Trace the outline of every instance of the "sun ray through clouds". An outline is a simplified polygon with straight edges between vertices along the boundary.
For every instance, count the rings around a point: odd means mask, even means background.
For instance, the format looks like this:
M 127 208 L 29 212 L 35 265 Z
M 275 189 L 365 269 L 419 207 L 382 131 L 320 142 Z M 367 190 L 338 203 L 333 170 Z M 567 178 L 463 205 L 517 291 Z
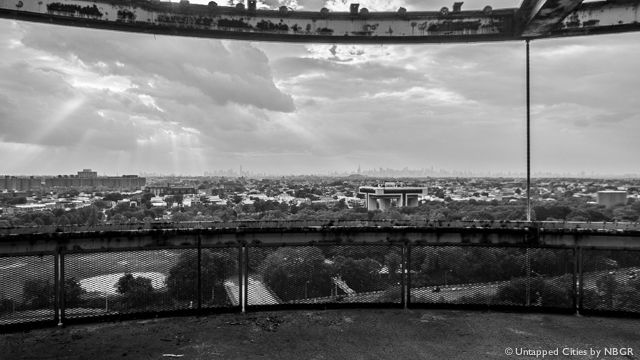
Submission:
M 39 143 L 53 132 L 62 127 L 65 121 L 69 119 L 72 115 L 82 107 L 86 100 L 85 96 L 79 94 L 61 104 L 57 109 L 52 112 L 51 116 L 47 117 L 47 121 L 41 128 L 34 131 L 32 139 L 33 143 Z

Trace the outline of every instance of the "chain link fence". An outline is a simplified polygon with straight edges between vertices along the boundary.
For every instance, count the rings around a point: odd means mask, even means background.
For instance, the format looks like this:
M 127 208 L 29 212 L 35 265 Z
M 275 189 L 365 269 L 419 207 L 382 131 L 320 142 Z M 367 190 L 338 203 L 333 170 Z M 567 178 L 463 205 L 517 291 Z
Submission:
M 580 310 L 587 312 L 640 312 L 640 251 L 618 250 L 583 250 L 582 256 L 581 297 Z
M 65 316 L 70 319 L 81 317 L 96 316 L 181 309 L 192 307 L 198 296 L 194 282 L 197 278 L 197 253 L 197 249 L 166 249 L 167 250 L 131 251 L 88 253 L 67 253 L 64 257 L 64 292 Z
M 0 257 L 0 326 L 12 325 L 22 323 L 49 322 L 53 323 L 56 319 L 56 292 L 54 255 L 42 255 L 40 256 L 16 256 Z
M 203 248 L 201 254 L 201 298 L 203 308 L 212 309 L 237 307 L 241 306 L 241 302 L 240 295 L 242 287 L 240 286 L 241 278 L 240 266 L 242 261 L 239 257 L 239 248 Z
M 146 250 L 90 253 L 86 252 L 66 253 L 64 257 L 64 311 L 65 319 L 70 319 L 145 313 L 172 312 L 184 310 L 221 309 L 238 307 L 240 303 L 238 282 L 239 276 L 238 248 L 205 248 Z
M 248 247 L 248 279 L 247 283 L 248 305 L 340 304 L 376 304 L 401 303 L 402 273 L 402 247 L 398 245 L 387 246 L 369 245 L 333 245 L 329 246 L 285 246 L 274 248 Z
M 135 317 L 260 309 L 266 307 L 294 308 L 309 307 L 356 307 L 379 306 L 408 307 L 514 308 L 529 311 L 563 310 L 567 312 L 640 313 L 640 251 L 560 248 L 531 248 L 477 245 L 415 245 L 408 243 L 364 244 L 249 245 L 235 244 L 203 246 L 198 242 L 182 248 L 175 247 L 108 251 L 70 251 L 28 256 L 0 256 L 0 329 L 21 325 L 28 328 L 37 323 L 51 324 L 131 316 Z
M 414 304 L 497 306 L 536 307 L 572 309 L 574 305 L 574 273 L 573 250 L 562 249 L 461 246 L 414 246 L 412 250 L 409 264 L 411 277 L 410 302 Z

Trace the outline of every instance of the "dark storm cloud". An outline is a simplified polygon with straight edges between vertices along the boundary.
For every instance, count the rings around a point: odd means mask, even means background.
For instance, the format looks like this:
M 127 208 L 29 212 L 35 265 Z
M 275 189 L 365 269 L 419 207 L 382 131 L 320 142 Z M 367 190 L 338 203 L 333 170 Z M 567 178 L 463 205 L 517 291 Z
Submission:
M 164 36 L 154 38 L 148 35 L 135 35 L 92 30 L 86 31 L 70 28 L 59 28 L 55 37 L 61 41 L 53 41 L 49 33 L 38 31 L 29 31 L 22 41 L 26 46 L 65 58 L 75 57 L 91 69 L 101 68 L 96 64 L 103 63 L 110 65 L 120 63 L 121 67 L 115 66 L 114 74 L 132 77 L 137 82 L 141 82 L 151 74 L 163 77 L 171 81 L 188 85 L 197 89 L 218 104 L 233 102 L 269 110 L 289 112 L 294 110 L 292 101 L 286 94 L 282 94 L 273 84 L 267 58 L 258 50 L 245 43 L 231 42 L 225 46 L 221 41 L 183 38 L 176 39 Z

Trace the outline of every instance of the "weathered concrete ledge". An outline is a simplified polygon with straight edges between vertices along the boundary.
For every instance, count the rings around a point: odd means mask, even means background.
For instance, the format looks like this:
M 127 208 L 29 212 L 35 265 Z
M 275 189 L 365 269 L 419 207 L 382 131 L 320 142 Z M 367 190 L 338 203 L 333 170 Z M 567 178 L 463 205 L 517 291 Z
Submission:
M 11 229 L 4 229 L 5 233 L 0 236 L 0 255 L 63 252 L 108 251 L 143 249 L 213 247 L 308 245 L 358 245 L 362 244 L 381 245 L 395 245 L 402 244 L 442 246 L 446 245 L 478 246 L 580 248 L 623 249 L 640 249 L 640 229 L 633 223 L 616 224 L 598 223 L 570 223 L 562 227 L 557 223 L 533 222 L 466 222 L 407 224 L 400 222 L 309 221 L 291 222 L 255 222 L 230 223 L 169 223 L 128 225 L 123 229 L 116 229 L 112 226 L 80 227 L 63 227 L 51 232 L 30 228 L 34 232 L 11 233 Z

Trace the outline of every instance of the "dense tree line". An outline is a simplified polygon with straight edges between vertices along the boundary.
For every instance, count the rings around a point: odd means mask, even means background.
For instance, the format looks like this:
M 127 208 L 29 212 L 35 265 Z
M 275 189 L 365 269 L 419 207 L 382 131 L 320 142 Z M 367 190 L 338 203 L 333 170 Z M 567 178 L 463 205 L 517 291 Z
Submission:
M 327 263 L 321 250 L 315 247 L 285 247 L 277 250 L 266 257 L 261 266 L 261 275 L 266 285 L 281 299 L 285 301 L 297 299 L 330 296 L 332 285 L 331 279 L 332 273 L 330 264 Z
M 53 283 L 48 279 L 30 279 L 24 282 L 22 293 L 22 302 L 18 305 L 17 310 L 26 309 L 45 309 L 52 308 L 54 303 L 55 291 Z M 71 277 L 64 280 L 64 289 L 65 303 L 67 307 L 73 307 L 81 304 L 81 296 L 86 293 L 76 278 Z M 4 305 L 9 306 L 6 300 L 4 301 Z M 10 305 L 15 309 L 15 304 Z M 3 310 L 7 310 L 3 305 Z
M 98 225 L 104 221 L 104 214 L 100 208 L 96 204 L 66 211 L 62 209 L 47 210 L 36 212 L 24 213 L 6 216 L 0 218 L 0 227 L 23 226 L 61 225 L 59 226 L 74 225 Z
M 238 273 L 238 267 L 237 256 L 232 256 L 231 251 L 216 251 L 204 249 L 201 254 L 201 286 L 204 303 L 219 305 L 227 305 L 229 304 L 224 286 L 225 281 Z M 176 265 L 170 269 L 166 282 L 169 294 L 174 299 L 185 301 L 195 301 L 197 298 L 198 271 L 197 266 L 197 253 L 192 251 L 183 253 Z
M 344 281 L 348 287 L 357 292 L 368 292 L 385 290 L 394 287 L 399 279 L 401 258 L 396 249 L 384 246 L 328 246 L 324 247 L 286 247 L 273 250 L 263 255 L 265 259 L 254 267 L 265 283 L 279 298 L 285 301 L 307 298 L 322 297 L 333 295 L 345 295 L 344 289 L 339 289 L 334 279 Z
M 322 203 L 282 203 L 271 200 L 254 199 L 254 204 L 240 204 L 241 198 L 230 198 L 232 205 L 225 206 L 201 204 L 182 209 L 181 218 L 191 220 L 203 219 L 210 220 L 300 220 L 330 219 L 353 220 L 428 220 L 432 221 L 479 220 L 499 221 L 506 220 L 526 220 L 525 201 L 510 202 L 512 203 L 494 201 L 490 202 L 475 201 L 427 202 L 412 208 L 392 208 L 386 211 L 369 211 L 365 208 L 357 206 L 350 208 L 343 199 L 332 204 Z M 534 221 L 638 221 L 640 214 L 640 202 L 632 202 L 627 205 L 610 208 L 588 203 L 584 200 L 571 198 L 551 204 L 544 203 L 534 204 L 533 213 Z M 317 195 L 311 192 L 303 194 L 308 197 Z
M 531 249 L 507 248 L 477 247 L 418 247 L 412 249 L 411 258 L 411 269 L 415 274 L 413 281 L 416 286 L 423 286 L 440 285 L 446 282 L 450 284 L 456 284 L 503 281 L 519 277 L 526 276 L 527 260 L 532 273 L 541 276 L 559 276 L 573 271 L 573 254 L 568 250 Z
M 334 260 L 334 272 L 352 289 L 357 292 L 365 292 L 379 290 L 384 290 L 386 284 L 382 280 L 381 272 L 383 265 L 377 261 L 370 258 L 359 259 L 357 260 L 340 256 Z
M 343 200 L 332 203 L 285 203 L 254 198 L 252 204 L 243 204 L 241 196 L 228 194 L 228 205 L 215 205 L 207 203 L 207 198 L 203 196 L 202 202 L 189 207 L 165 208 L 152 206 L 150 200 L 154 195 L 147 193 L 132 198 L 133 203 L 122 202 L 112 209 L 109 203 L 121 200 L 125 197 L 118 193 L 107 193 L 102 200 L 94 201 L 93 206 L 64 212 L 60 209 L 16 215 L 0 215 L 0 226 L 75 225 L 84 225 L 104 222 L 123 223 L 153 221 L 164 216 L 169 212 L 171 221 L 222 221 L 245 220 L 315 220 L 319 219 L 358 220 L 400 220 L 433 221 L 480 220 L 497 221 L 526 219 L 524 200 L 509 202 L 492 201 L 488 202 L 472 200 L 466 201 L 434 201 L 422 203 L 416 207 L 392 208 L 386 211 L 370 211 L 358 205 L 351 207 Z M 640 217 L 640 203 L 630 199 L 628 203 L 611 208 L 588 203 L 584 198 L 566 197 L 554 202 L 534 202 L 532 219 L 542 221 L 638 221 Z M 323 194 L 319 187 L 303 187 L 296 191 L 295 196 L 317 197 Z M 18 198 L 3 199 L 4 207 L 26 202 L 26 198 Z M 166 198 L 168 204 L 182 204 L 182 195 Z M 77 191 L 61 195 L 70 197 L 77 195 Z

